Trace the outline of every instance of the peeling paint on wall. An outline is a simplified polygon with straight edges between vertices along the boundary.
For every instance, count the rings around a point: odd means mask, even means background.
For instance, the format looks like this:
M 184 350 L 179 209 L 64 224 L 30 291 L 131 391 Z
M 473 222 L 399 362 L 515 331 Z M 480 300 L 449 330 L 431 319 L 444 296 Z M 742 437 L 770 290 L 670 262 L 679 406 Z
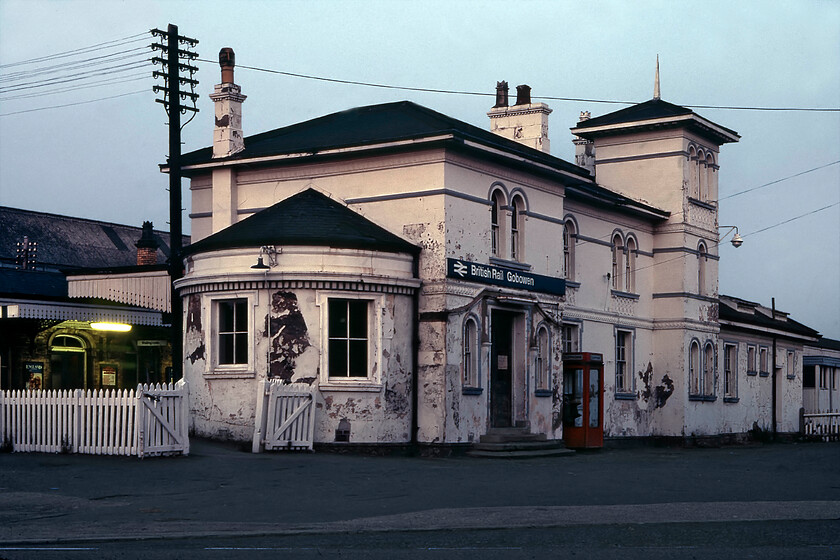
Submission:
M 272 294 L 269 323 L 270 343 L 270 357 L 269 376 L 282 379 L 289 384 L 294 374 L 295 359 L 303 353 L 310 345 L 306 324 L 298 305 L 297 295 L 291 292 L 278 291 Z M 304 379 L 298 379 L 299 383 Z
M 645 388 L 640 395 L 646 403 L 652 401 L 654 409 L 664 407 L 668 399 L 674 393 L 674 382 L 667 374 L 663 376 L 661 385 L 651 386 L 653 375 L 653 370 L 652 363 L 649 362 L 646 370 L 638 373 L 640 378 L 644 384 Z

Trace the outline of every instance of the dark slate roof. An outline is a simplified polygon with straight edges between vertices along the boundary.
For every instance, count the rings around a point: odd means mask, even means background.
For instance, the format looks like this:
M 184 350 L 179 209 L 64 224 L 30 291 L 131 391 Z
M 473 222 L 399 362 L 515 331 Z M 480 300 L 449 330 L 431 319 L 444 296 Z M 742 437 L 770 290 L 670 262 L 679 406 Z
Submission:
M 68 292 L 67 281 L 63 273 L 54 271 L 18 270 L 12 268 L 0 267 L 0 296 L 11 296 L 66 297 Z
M 313 119 L 289 126 L 246 137 L 244 150 L 227 158 L 212 159 L 212 146 L 185 154 L 181 160 L 183 166 L 219 161 L 232 162 L 250 158 L 300 153 L 316 155 L 320 151 L 334 149 L 424 138 L 450 134 L 461 140 L 469 140 L 522 156 L 534 161 L 587 178 L 589 174 L 587 170 L 546 153 L 502 137 L 489 131 L 450 117 L 409 101 L 403 101 L 355 108 Z
M 827 338 L 823 338 L 815 345 L 821 348 L 838 351 L 840 351 L 840 340 L 838 340 Z
M 185 249 L 185 255 L 229 248 L 258 247 L 266 245 L 279 245 L 325 246 L 341 248 L 413 253 L 419 252 L 420 248 L 377 225 L 338 202 L 313 189 L 307 189 L 193 244 Z
M 572 130 L 573 133 L 585 133 L 587 129 L 601 126 L 617 124 L 628 123 L 695 114 L 691 109 L 670 103 L 661 99 L 654 98 L 650 100 L 594 118 L 579 122 Z M 738 136 L 735 131 L 716 124 L 721 129 L 733 135 Z
M 784 319 L 778 318 L 775 319 L 756 309 L 752 312 L 741 311 L 737 309 L 737 302 L 741 302 L 755 306 L 756 308 L 761 306 L 757 304 L 736 298 L 729 298 L 726 296 L 720 296 L 719 316 L 720 320 L 732 321 L 754 326 L 760 328 L 770 328 L 803 336 L 816 338 L 820 337 L 819 332 L 796 321 L 788 317 Z
M 0 266 L 14 266 L 16 255 L 16 243 L 22 241 L 25 235 L 31 242 L 37 242 L 36 270 L 68 270 L 82 268 L 97 268 L 136 265 L 136 251 L 135 242 L 141 238 L 142 228 L 94 220 L 0 206 Z M 154 234 L 161 246 L 158 252 L 158 262 L 163 263 L 168 258 L 170 237 L 168 233 L 156 230 Z M 189 237 L 184 235 L 184 244 L 189 244 Z
M 579 122 L 575 129 L 630 122 L 691 114 L 693 110 L 658 99 L 651 99 L 651 100 L 641 103 L 610 113 L 583 121 Z

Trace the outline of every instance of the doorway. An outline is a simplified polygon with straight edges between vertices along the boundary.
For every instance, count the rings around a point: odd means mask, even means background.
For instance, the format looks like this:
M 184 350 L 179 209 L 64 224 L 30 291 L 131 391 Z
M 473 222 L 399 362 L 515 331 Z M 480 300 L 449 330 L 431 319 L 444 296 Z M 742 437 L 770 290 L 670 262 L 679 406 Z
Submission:
M 493 310 L 491 314 L 491 355 L 490 388 L 490 415 L 491 427 L 501 428 L 513 426 L 513 401 L 514 359 L 513 328 L 516 315 L 512 312 Z
M 53 339 L 50 350 L 50 375 L 51 381 L 50 385 L 52 389 L 88 389 L 86 372 L 87 368 L 86 351 L 86 345 L 81 338 L 69 335 L 59 335 Z

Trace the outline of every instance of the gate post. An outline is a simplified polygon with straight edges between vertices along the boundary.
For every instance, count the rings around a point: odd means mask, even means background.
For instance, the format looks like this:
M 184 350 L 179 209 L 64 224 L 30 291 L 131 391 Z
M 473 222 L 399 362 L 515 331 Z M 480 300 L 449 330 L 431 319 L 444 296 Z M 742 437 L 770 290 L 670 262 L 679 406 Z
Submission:
M 181 391 L 180 402 L 180 420 L 178 424 L 179 428 L 179 434 L 181 435 L 183 444 L 182 451 L 185 456 L 189 454 L 189 423 L 190 417 L 188 397 L 189 399 L 189 387 L 187 382 L 182 378 L 176 383 L 176 387 Z
M 145 422 L 145 406 L 143 402 L 143 395 L 144 389 L 143 385 L 138 385 L 135 394 L 135 432 L 137 455 L 138 457 L 143 458 L 144 452 L 145 434 L 145 430 L 144 426 Z
M 73 401 L 74 401 L 72 409 L 74 412 L 74 416 L 72 428 L 73 432 L 72 433 L 71 452 L 78 453 L 80 448 L 81 429 L 83 409 L 82 402 L 83 391 L 80 389 L 75 389 L 73 396 Z
M 266 395 L 270 392 L 273 385 L 267 380 L 258 381 L 258 391 L 255 415 L 255 426 L 252 444 L 252 453 L 260 453 L 262 449 L 266 425 Z

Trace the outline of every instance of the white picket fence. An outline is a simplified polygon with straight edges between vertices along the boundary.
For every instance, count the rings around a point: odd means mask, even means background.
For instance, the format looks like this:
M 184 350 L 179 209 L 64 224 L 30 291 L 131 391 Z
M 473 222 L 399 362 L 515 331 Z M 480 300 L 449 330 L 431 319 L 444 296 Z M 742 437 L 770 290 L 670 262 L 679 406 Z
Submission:
M 252 452 L 258 453 L 264 450 L 304 450 L 311 451 L 313 447 L 315 414 L 314 397 L 315 387 L 304 384 L 284 384 L 278 380 L 266 380 L 259 383 Z
M 833 411 L 828 411 L 812 413 L 801 413 L 801 433 L 807 437 L 816 437 L 825 441 L 840 441 L 840 409 Z
M 90 390 L 0 391 L 0 444 L 11 447 L 14 452 L 63 452 L 102 455 L 123 455 L 143 457 L 189 453 L 187 383 L 180 381 L 174 384 L 138 385 L 137 390 Z

